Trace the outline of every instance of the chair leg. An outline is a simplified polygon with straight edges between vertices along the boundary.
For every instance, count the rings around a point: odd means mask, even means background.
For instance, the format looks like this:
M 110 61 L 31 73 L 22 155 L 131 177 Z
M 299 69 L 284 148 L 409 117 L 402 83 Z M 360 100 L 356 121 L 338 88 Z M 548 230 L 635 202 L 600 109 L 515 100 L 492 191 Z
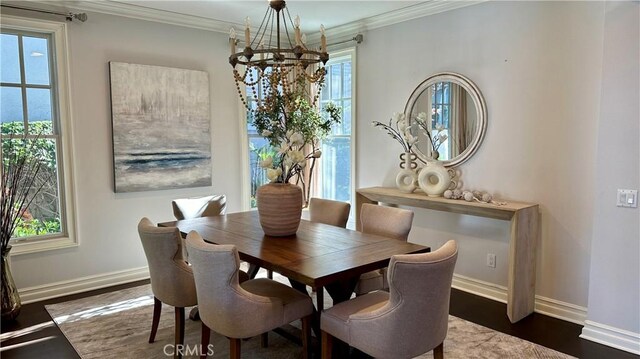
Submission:
M 185 307 L 175 307 L 175 352 L 174 357 L 178 358 L 182 358 L 182 348 L 184 340 L 185 316 Z
M 433 353 L 434 359 L 442 359 L 444 358 L 443 353 L 443 343 L 441 343 L 433 349 Z
M 196 306 L 192 308 L 189 314 L 189 319 L 195 321 L 196 321 L 200 320 L 199 311 L 198 307 Z
M 201 354 L 200 358 L 205 359 L 207 356 L 208 349 L 210 338 L 210 328 L 204 323 L 202 323 L 201 327 Z
M 262 333 L 260 337 L 260 342 L 261 348 L 267 348 L 268 346 L 268 332 L 264 332 L 266 333 Z
M 310 344 L 309 344 L 311 333 L 311 322 L 313 314 L 302 318 L 302 333 L 303 355 L 303 359 L 309 358 L 310 352 Z
M 149 343 L 153 343 L 154 342 L 158 327 L 162 306 L 162 302 L 154 296 L 154 307 L 151 332 L 149 339 Z
M 240 359 L 241 357 L 241 340 L 236 338 L 229 338 L 230 342 L 230 358 L 233 359 Z
M 321 338 L 322 336 L 321 358 L 324 359 L 331 359 L 332 355 L 332 351 L 333 343 L 332 336 L 324 331 L 322 331 Z

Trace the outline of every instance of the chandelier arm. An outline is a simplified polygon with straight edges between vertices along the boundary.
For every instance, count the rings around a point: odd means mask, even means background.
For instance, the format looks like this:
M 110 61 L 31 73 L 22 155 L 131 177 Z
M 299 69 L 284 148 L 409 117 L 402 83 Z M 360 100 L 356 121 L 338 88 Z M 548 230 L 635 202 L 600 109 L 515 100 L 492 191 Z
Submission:
M 260 39 L 256 45 L 254 46 L 258 47 L 263 38 L 266 31 L 266 26 L 263 31 L 263 27 L 265 24 L 265 20 L 268 19 L 268 16 L 271 10 L 272 9 L 268 7 L 263 18 L 261 23 L 257 31 L 256 35 L 249 45 L 248 43 L 247 46 L 251 47 L 253 46 L 255 41 L 258 39 L 258 35 L 260 35 L 262 29 L 262 35 Z
M 293 48 L 294 46 L 290 38 L 287 26 L 287 23 L 284 12 L 282 15 L 282 16 L 284 24 L 284 28 L 288 43 L 289 43 L 289 47 Z M 286 12 L 292 25 L 293 25 L 293 21 L 291 21 L 291 17 L 288 8 L 284 7 L 286 8 L 284 9 Z
M 272 47 L 273 36 L 274 26 L 276 21 L 274 20 L 274 16 L 277 16 L 277 13 L 274 11 L 271 12 L 270 21 L 271 19 L 270 24 L 271 24 L 269 38 L 269 44 L 268 48 L 271 49 Z

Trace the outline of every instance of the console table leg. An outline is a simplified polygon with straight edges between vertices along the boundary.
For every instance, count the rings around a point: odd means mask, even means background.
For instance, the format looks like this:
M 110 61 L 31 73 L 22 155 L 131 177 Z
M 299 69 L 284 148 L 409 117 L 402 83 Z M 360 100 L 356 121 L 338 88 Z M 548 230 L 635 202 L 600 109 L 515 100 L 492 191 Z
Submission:
M 539 215 L 537 206 L 519 210 L 514 214 L 511 220 L 511 233 L 509 251 L 507 314 L 511 322 L 515 323 L 533 312 L 535 303 L 536 251 L 536 246 L 538 241 L 539 227 Z

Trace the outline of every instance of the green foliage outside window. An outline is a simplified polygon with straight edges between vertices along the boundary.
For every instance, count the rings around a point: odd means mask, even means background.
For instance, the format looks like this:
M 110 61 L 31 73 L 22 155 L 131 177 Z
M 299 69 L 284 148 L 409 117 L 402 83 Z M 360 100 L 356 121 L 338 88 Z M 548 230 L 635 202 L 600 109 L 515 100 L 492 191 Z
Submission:
M 32 202 L 26 208 L 16 209 L 22 212 L 18 220 L 12 237 L 15 238 L 60 233 L 61 228 L 58 187 L 57 182 L 57 167 L 56 144 L 55 139 L 45 137 L 44 134 L 53 134 L 52 121 L 35 121 L 29 123 L 29 133 L 42 134 L 24 138 L 24 124 L 20 121 L 6 122 L 0 125 L 0 132 L 2 136 L 2 171 L 7 171 L 10 166 L 15 166 L 21 158 L 32 158 L 42 163 L 38 171 L 25 179 L 34 178 L 32 189 L 39 189 Z M 8 135 L 14 135 L 14 138 L 9 138 Z

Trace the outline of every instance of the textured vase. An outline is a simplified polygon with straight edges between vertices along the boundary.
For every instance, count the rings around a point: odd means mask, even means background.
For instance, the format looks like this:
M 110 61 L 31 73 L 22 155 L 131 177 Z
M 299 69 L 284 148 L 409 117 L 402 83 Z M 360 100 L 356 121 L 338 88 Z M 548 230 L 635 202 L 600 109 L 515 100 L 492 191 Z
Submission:
M 418 176 L 416 170 L 417 165 L 415 161 L 417 157 L 416 155 L 410 152 L 406 152 L 400 155 L 400 166 L 401 170 L 396 177 L 396 185 L 398 189 L 402 192 L 407 193 L 412 193 L 417 187 L 417 182 Z
M 9 260 L 9 253 L 12 246 L 8 246 L 2 253 L 1 258 L 2 262 L 1 287 L 1 319 L 3 322 L 13 320 L 20 314 L 21 304 L 20 297 L 12 277 Z
M 441 161 L 428 161 L 426 166 L 421 170 L 418 176 L 418 183 L 421 189 L 430 197 L 437 197 L 442 196 L 445 191 L 451 186 L 451 177 L 450 173 L 443 165 Z
M 302 207 L 302 190 L 300 187 L 290 184 L 270 183 L 259 187 L 256 194 L 257 206 L 261 225 L 265 234 L 271 236 L 289 236 L 296 233 L 301 219 Z

